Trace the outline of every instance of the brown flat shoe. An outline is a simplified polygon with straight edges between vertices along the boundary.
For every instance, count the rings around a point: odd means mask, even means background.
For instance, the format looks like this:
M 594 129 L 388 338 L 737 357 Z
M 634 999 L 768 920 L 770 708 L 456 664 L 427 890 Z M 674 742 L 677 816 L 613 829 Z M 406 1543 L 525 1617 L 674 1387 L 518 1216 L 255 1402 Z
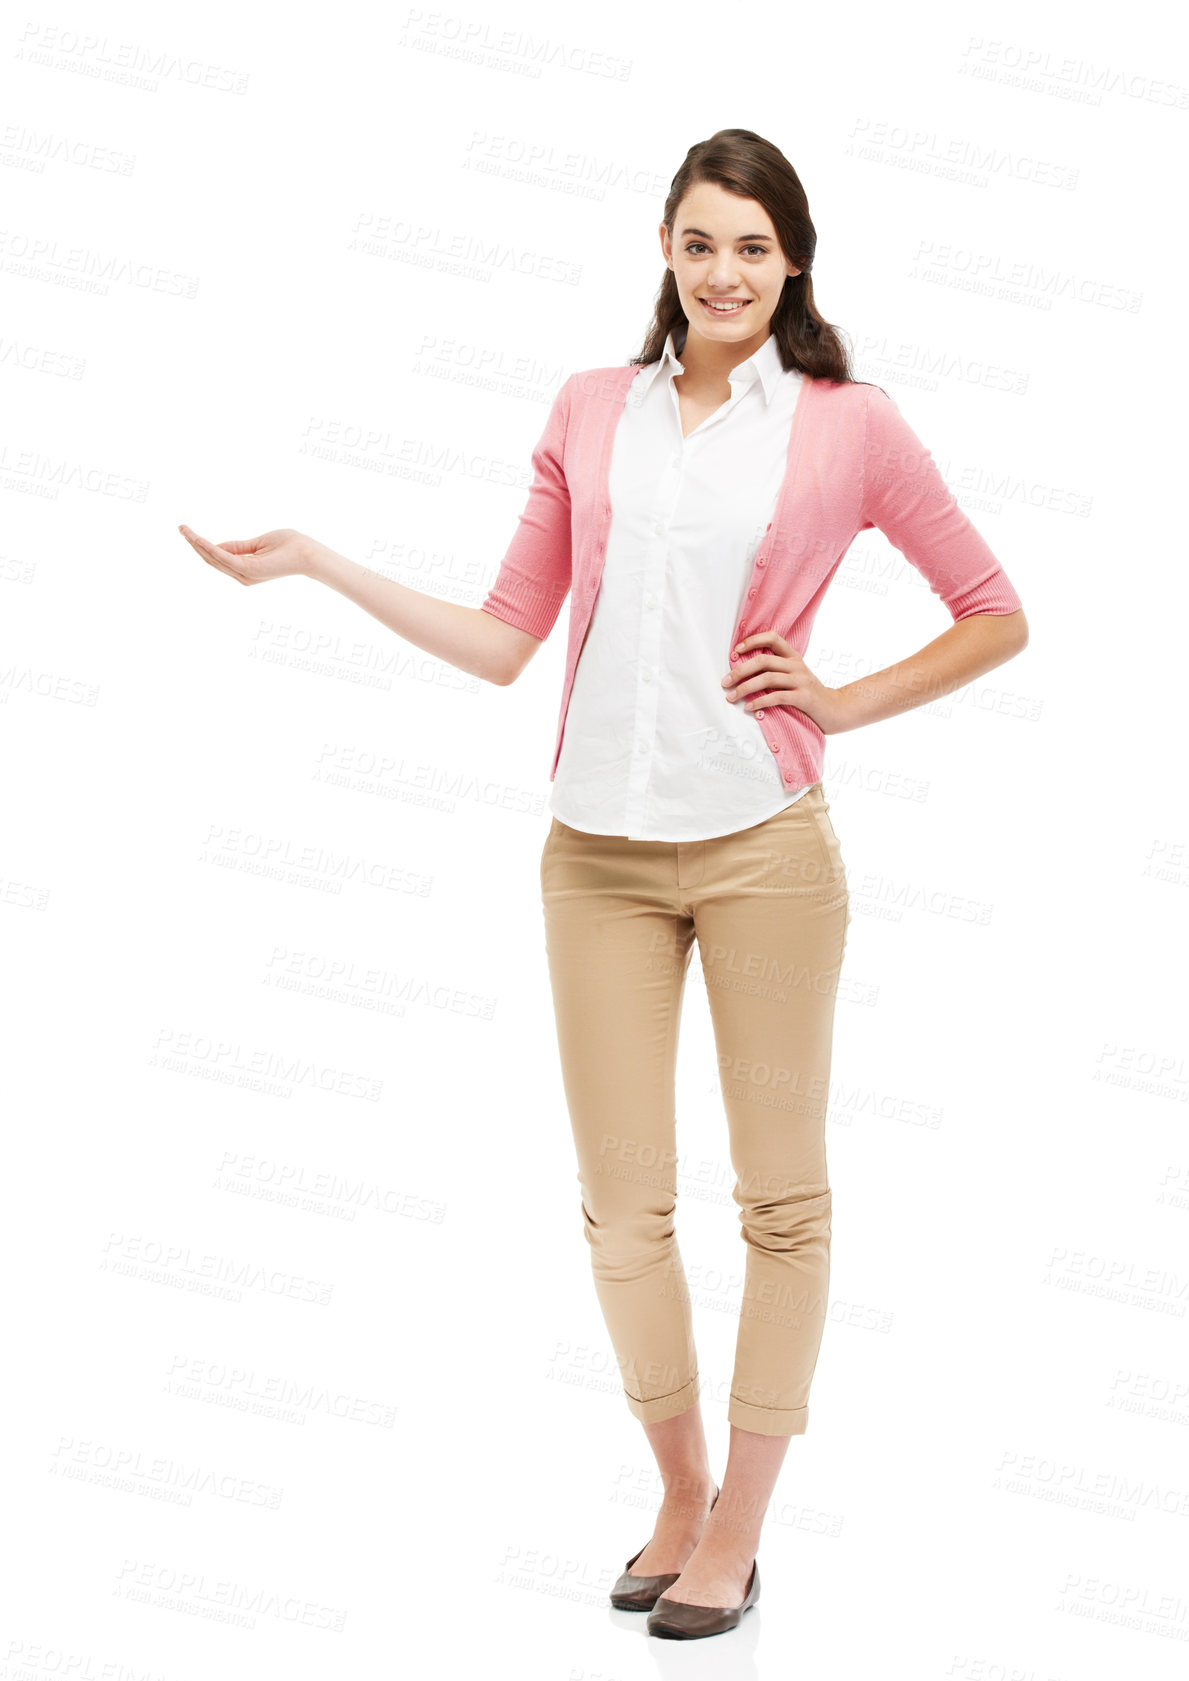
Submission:
M 745 1598 L 739 1606 L 728 1608 L 705 1607 L 673 1600 L 660 1596 L 648 1618 L 647 1628 L 648 1634 L 669 1638 L 698 1638 L 718 1634 L 734 1628 L 739 1622 L 744 1612 L 757 1602 L 760 1590 L 758 1562 L 754 1562 Z
M 616 1609 L 649 1612 L 668 1587 L 673 1585 L 681 1572 L 644 1576 L 631 1574 L 631 1567 L 643 1552 L 648 1543 L 627 1561 L 624 1570 L 610 1591 L 610 1602 Z M 721 1491 L 717 1489 L 711 1504 L 711 1510 Z

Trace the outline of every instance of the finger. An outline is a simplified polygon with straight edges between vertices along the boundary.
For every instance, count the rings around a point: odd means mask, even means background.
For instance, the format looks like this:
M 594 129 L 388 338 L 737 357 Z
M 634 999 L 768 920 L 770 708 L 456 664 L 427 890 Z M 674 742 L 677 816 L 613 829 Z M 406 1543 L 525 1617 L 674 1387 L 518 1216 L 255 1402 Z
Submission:
M 728 674 L 732 682 L 739 682 L 744 678 L 769 667 L 778 656 L 766 649 L 762 649 L 740 658 Z
M 737 695 L 763 685 L 775 676 L 785 680 L 792 675 L 790 667 L 778 656 L 765 654 L 741 663 L 732 674 L 733 688 Z
M 795 704 L 796 691 L 782 689 L 775 689 L 754 699 L 753 701 L 748 703 L 748 709 L 754 707 L 762 709 L 778 705 Z
M 229 556 L 223 557 L 219 548 L 194 535 L 189 538 L 193 547 L 206 564 L 241 583 L 247 581 L 233 565 Z
M 732 652 L 743 653 L 761 645 L 773 648 L 778 652 L 786 654 L 790 651 L 789 646 L 777 631 L 770 629 L 753 633 L 734 646 Z
M 762 674 L 740 685 L 736 693 L 736 703 L 748 707 L 757 700 L 761 706 L 773 704 L 772 696 L 777 693 L 789 695 L 797 693 L 795 689 L 788 687 L 789 673 L 774 671 Z
M 795 694 L 788 692 L 778 692 L 769 697 L 766 697 L 762 704 L 765 709 L 779 705 L 798 712 L 812 722 L 816 723 L 811 714 L 805 711 L 797 705 Z
M 244 540 L 227 540 L 221 544 L 216 544 L 200 536 L 186 525 L 179 525 L 179 529 L 191 544 L 205 554 L 214 552 L 229 560 L 237 556 L 253 554 L 263 542 L 263 538 Z
M 760 671 L 748 671 L 735 685 L 735 694 L 754 694 L 755 690 L 764 688 L 765 684 L 770 687 L 778 676 L 783 685 L 788 681 L 793 672 L 785 671 L 784 666 L 766 666 Z
M 203 558 L 225 569 L 232 567 L 234 556 L 225 549 L 187 529 L 187 536 L 192 545 Z
M 730 684 L 739 687 L 752 676 L 778 675 L 784 680 L 805 679 L 809 670 L 794 650 L 785 656 L 766 650 L 740 661 L 729 673 Z
M 243 581 L 242 577 L 229 566 L 204 553 L 202 557 L 205 563 L 224 574 L 241 582 Z

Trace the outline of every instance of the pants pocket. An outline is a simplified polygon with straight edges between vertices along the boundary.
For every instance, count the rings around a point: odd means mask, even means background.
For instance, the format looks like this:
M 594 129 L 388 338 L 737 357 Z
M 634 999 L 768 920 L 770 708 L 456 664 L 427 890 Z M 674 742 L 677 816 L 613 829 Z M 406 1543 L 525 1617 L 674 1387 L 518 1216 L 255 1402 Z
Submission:
M 817 795 L 812 810 L 821 849 L 824 869 L 823 886 L 828 888 L 837 887 L 846 890 L 846 872 L 840 844 L 829 815 L 828 806 L 818 784 L 815 791 Z

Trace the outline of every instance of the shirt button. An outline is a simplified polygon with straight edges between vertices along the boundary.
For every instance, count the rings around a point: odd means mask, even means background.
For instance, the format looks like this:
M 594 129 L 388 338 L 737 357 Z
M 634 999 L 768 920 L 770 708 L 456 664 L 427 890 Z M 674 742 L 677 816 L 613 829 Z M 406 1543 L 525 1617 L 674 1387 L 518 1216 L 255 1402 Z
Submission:
M 738 663 L 740 656 L 734 653 L 730 654 L 730 663 Z
M 756 564 L 762 568 L 766 563 L 766 557 L 762 556 L 758 556 Z
M 788 771 L 783 773 L 783 781 L 787 784 L 791 785 L 794 779 L 792 773 Z
M 778 754 L 781 752 L 781 745 L 775 740 L 769 738 L 769 745 L 772 750 Z
M 757 718 L 763 718 L 765 715 L 765 710 L 761 708 L 760 709 L 756 709 L 753 715 Z
M 664 535 L 665 531 L 665 526 L 663 522 L 657 521 L 654 525 L 655 532 L 659 535 Z
M 677 468 L 681 466 L 682 457 L 680 453 L 675 453 L 671 459 L 671 466 Z
M 642 740 L 637 743 L 637 751 L 642 754 L 647 752 L 647 742 Z
M 748 598 L 754 598 L 757 593 L 755 587 L 750 587 L 748 591 Z
M 643 668 L 642 675 L 643 681 L 650 682 L 653 680 L 653 673 L 651 668 Z

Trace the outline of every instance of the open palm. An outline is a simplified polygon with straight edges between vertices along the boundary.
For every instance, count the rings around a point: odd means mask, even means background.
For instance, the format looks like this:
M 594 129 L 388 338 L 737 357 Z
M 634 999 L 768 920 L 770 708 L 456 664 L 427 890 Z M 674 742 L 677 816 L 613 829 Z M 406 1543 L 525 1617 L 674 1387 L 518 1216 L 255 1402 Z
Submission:
M 310 541 L 301 533 L 291 528 L 277 529 L 251 539 L 225 541 L 220 545 L 200 536 L 182 523 L 178 529 L 200 556 L 211 566 L 246 585 L 305 573 Z

